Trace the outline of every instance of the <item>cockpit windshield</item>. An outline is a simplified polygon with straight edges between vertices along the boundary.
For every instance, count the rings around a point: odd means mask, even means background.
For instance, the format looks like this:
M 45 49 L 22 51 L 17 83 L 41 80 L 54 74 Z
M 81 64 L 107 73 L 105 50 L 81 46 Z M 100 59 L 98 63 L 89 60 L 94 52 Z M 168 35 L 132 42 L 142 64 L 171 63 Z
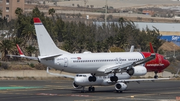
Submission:
M 165 59 L 166 61 L 166 57 L 162 57 Z

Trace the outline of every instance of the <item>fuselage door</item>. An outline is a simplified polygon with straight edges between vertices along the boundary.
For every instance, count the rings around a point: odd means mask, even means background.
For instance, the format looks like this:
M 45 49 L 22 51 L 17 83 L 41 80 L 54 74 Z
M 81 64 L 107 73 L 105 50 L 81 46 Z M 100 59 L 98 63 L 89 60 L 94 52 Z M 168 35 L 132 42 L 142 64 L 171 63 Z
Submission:
M 162 59 L 160 55 L 158 55 L 159 63 L 160 64 L 162 64 Z
M 64 67 L 67 67 L 68 65 L 68 60 L 66 56 L 64 59 Z

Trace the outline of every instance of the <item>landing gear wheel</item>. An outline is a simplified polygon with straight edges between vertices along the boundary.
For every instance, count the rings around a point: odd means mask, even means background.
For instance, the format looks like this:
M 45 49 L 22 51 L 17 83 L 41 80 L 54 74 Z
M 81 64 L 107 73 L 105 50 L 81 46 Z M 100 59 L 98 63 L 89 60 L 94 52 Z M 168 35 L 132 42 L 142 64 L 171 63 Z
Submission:
M 158 75 L 155 75 L 154 78 L 157 79 L 158 77 Z
M 117 93 L 122 93 L 123 91 L 116 90 Z
M 88 91 L 91 92 L 91 87 L 90 88 L 89 86 Z
M 94 92 L 95 91 L 95 87 L 89 87 L 88 90 L 90 92 Z
M 81 92 L 81 93 L 85 93 L 84 87 L 85 88 L 84 86 Z
M 158 77 L 157 73 L 159 72 L 155 71 L 155 75 L 154 78 L 157 79 Z
M 92 87 L 92 92 L 96 91 L 95 90 L 95 87 Z

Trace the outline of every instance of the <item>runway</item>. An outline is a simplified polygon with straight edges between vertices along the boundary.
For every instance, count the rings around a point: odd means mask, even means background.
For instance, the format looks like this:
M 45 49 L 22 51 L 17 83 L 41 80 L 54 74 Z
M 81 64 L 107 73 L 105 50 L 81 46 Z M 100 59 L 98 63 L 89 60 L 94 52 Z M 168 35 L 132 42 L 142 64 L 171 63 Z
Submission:
M 140 84 L 139 84 L 135 82 L 129 83 L 128 86 L 127 90 L 122 93 L 116 93 L 114 87 L 115 86 L 112 86 L 96 87 L 96 91 L 94 92 L 88 92 L 87 90 L 87 86 L 86 89 L 85 93 L 81 93 L 81 89 L 74 89 L 72 86 L 72 80 L 21 80 L 1 80 L 0 83 L 0 101 L 110 101 L 108 100 L 115 101 L 121 100 L 126 101 L 175 101 L 179 99 L 180 99 L 180 81 L 170 80 L 166 81 L 146 82 L 140 82 Z

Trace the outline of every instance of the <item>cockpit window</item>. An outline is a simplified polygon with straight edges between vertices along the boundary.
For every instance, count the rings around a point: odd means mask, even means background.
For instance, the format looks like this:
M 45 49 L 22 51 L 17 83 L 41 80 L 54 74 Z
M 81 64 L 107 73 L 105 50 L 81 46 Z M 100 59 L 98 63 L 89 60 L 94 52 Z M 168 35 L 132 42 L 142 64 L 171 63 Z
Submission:
M 164 59 L 166 60 L 165 56 Z
M 76 77 L 86 77 L 86 75 L 81 75 L 77 74 Z

